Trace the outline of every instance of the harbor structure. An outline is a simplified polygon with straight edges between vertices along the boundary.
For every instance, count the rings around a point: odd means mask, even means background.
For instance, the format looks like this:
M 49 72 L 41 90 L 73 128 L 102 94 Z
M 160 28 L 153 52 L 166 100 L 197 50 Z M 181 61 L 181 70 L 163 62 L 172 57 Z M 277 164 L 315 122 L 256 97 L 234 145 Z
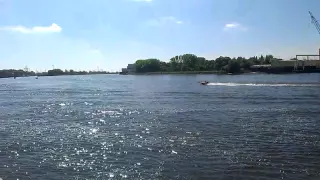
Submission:
M 122 68 L 120 74 L 128 74 L 136 72 L 135 71 L 135 64 L 128 64 L 126 68 Z
M 305 71 L 306 68 L 310 68 L 310 67 L 318 69 L 320 69 L 320 47 L 317 55 L 312 55 L 308 54 L 304 55 L 296 55 L 295 61 L 294 64 L 294 71 Z M 320 36 L 320 26 L 317 20 L 309 10 L 309 14 L 311 19 L 312 25 L 313 23 L 315 27 L 319 34 Z

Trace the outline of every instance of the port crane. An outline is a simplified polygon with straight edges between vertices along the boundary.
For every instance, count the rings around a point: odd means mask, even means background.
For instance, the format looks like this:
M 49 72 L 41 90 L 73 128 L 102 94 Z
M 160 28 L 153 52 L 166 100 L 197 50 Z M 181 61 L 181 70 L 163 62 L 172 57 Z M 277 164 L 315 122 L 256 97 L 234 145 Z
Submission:
M 311 17 L 312 22 L 315 26 L 320 36 L 320 26 L 317 20 L 309 10 L 309 13 Z
M 305 67 L 304 61 L 306 60 L 309 60 L 309 57 L 318 57 L 319 61 L 320 59 L 320 48 L 319 50 L 319 54 L 317 55 L 296 55 L 296 61 L 294 67 L 294 71 L 297 71 L 301 65 L 302 67 L 303 71 Z M 317 30 L 320 36 L 320 26 L 318 21 L 317 20 L 310 11 L 309 12 L 311 19 L 312 22 Z M 308 57 L 305 59 L 304 59 L 300 62 L 298 61 L 298 57 L 302 57 L 300 56 L 304 57 Z M 320 63 L 315 67 L 320 68 Z
M 320 26 L 317 20 L 309 10 L 309 13 L 311 17 L 312 22 L 315 26 L 320 36 Z M 320 59 L 320 48 L 319 50 L 319 61 Z

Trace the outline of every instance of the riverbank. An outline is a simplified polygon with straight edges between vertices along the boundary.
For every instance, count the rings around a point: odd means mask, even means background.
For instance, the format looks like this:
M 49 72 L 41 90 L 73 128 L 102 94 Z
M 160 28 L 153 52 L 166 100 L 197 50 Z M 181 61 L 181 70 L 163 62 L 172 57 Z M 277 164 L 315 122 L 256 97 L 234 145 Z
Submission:
M 130 73 L 128 74 L 137 75 L 159 75 L 164 74 L 162 75 L 178 74 L 176 75 L 181 74 L 227 74 L 227 73 L 220 71 L 175 71 L 167 72 L 169 71 L 166 71 L 162 72 L 153 72 L 137 73 Z
M 236 73 L 229 73 L 225 71 L 167 71 L 153 72 L 135 73 L 119 74 L 122 75 L 185 75 L 190 74 L 188 75 L 195 74 L 207 74 L 226 75 L 233 75 L 252 74 L 288 74 L 307 73 L 320 73 L 320 69 L 312 69 L 301 71 L 288 70 L 278 69 L 266 69 L 268 70 L 255 71 L 251 71 L 249 70 L 243 71 Z
M 167 72 L 150 72 L 140 73 L 136 73 L 120 74 L 121 75 L 190 75 L 195 74 L 193 75 L 200 74 L 207 74 L 224 75 L 232 75 L 249 74 L 260 73 L 265 74 L 265 72 L 257 72 L 247 71 L 236 73 L 228 73 L 224 71 L 177 71 L 169 72 L 165 71 Z
M 71 76 L 86 75 L 101 75 L 105 74 L 103 75 L 114 74 L 120 74 L 117 72 L 112 72 L 108 73 L 83 73 L 79 74 L 81 73 L 77 74 L 44 74 L 36 75 L 40 77 L 41 76 Z
M 86 75 L 99 75 L 106 74 L 104 75 L 113 74 L 120 74 L 118 73 L 114 72 L 116 73 L 107 73 L 95 74 L 97 73 L 93 74 L 71 74 L 55 75 L 46 75 L 42 74 L 36 75 L 32 75 L 16 76 L 0 76 L 0 79 L 8 78 L 12 78 L 16 77 L 14 78 L 29 77 L 43 77 L 58 76 L 71 76 Z
M 61 76 L 80 75 L 85 75 L 104 74 L 118 74 L 118 72 L 114 72 L 98 71 L 72 71 L 74 70 L 66 71 L 68 70 L 63 71 L 59 69 L 50 70 L 47 72 L 40 72 L 42 73 L 32 71 L 28 71 L 11 69 L 2 69 L 4 70 L 0 70 L 0 78 L 8 78 L 21 77 L 44 76 Z

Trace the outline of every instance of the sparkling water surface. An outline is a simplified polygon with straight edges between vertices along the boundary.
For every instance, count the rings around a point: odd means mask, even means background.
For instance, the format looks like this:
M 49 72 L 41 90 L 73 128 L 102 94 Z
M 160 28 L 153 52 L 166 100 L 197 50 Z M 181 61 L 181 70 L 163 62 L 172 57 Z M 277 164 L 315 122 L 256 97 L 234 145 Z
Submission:
M 263 75 L 253 74 L 232 76 L 228 75 L 160 75 L 138 76 L 104 75 L 70 76 L 6 79 L 0 79 L 0 176 L 3 180 L 30 179 L 34 180 L 89 179 L 253 179 L 270 180 L 277 179 L 304 180 L 320 180 L 320 74 Z M 212 82 L 207 86 L 198 85 L 203 79 Z

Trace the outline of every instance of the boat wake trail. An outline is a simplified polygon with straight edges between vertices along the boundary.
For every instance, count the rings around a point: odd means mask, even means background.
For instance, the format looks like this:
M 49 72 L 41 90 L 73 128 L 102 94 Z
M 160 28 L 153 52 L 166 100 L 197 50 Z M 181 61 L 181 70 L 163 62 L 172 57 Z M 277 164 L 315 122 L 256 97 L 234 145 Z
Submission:
M 320 87 L 320 83 L 209 83 L 206 85 L 213 86 L 258 86 L 275 87 L 279 87 L 283 86 L 292 87 Z

